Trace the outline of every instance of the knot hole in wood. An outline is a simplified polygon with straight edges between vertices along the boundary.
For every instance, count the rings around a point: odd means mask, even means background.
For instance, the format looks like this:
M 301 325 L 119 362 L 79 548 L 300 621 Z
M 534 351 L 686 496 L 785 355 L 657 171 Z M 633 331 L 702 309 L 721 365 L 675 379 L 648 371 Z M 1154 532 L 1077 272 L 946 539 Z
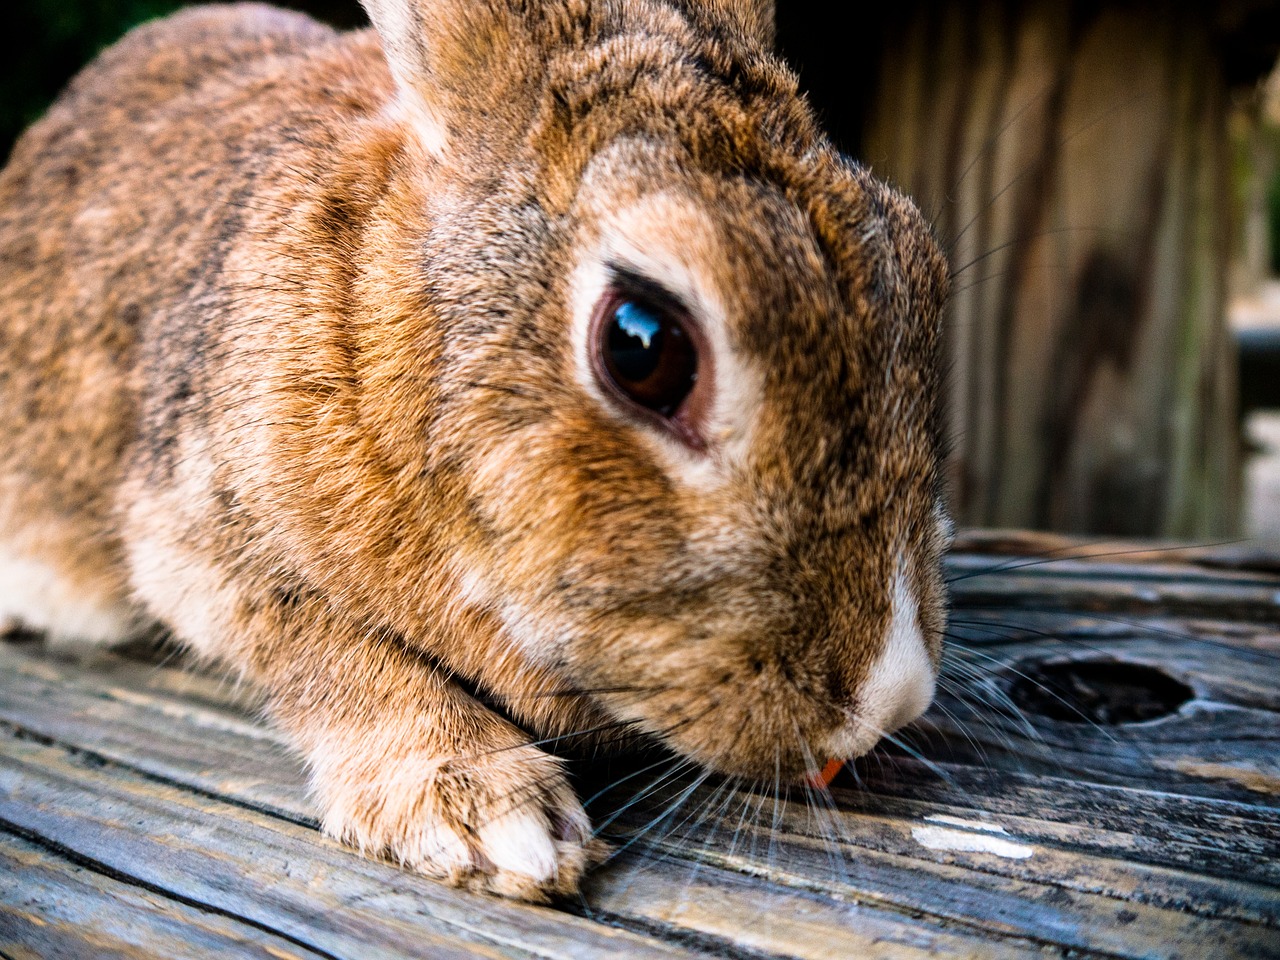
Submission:
M 1006 690 L 1013 703 L 1025 713 L 1065 723 L 1106 725 L 1111 726 L 1147 722 L 1171 715 L 1196 695 L 1192 688 L 1157 666 L 1105 658 L 1076 660 L 1024 662 L 1006 674 Z

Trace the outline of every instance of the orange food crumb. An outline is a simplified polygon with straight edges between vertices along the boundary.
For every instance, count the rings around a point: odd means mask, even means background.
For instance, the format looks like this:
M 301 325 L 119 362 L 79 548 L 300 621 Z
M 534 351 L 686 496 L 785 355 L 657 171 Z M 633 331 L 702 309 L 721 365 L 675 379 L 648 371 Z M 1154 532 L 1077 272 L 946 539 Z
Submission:
M 825 789 L 844 766 L 843 760 L 833 758 L 829 760 L 821 771 L 809 778 L 810 783 L 815 787 Z

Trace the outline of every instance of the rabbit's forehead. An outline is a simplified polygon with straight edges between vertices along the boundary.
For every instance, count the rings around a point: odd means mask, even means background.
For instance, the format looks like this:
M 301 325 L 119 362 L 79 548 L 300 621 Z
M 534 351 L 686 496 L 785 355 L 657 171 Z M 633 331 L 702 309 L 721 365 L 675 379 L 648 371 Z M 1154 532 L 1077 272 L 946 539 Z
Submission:
M 626 247 L 647 262 L 650 278 L 669 287 L 668 279 L 685 285 L 670 292 L 700 299 L 716 313 L 735 348 L 771 362 L 793 346 L 822 346 L 825 354 L 846 349 L 871 326 L 886 327 L 903 308 L 904 276 L 895 247 L 895 229 L 860 177 L 813 157 L 792 157 L 789 165 L 778 161 L 775 180 L 765 174 L 691 167 L 688 153 L 673 145 L 638 136 L 619 138 L 587 164 L 575 211 L 594 233 L 610 235 L 616 248 Z

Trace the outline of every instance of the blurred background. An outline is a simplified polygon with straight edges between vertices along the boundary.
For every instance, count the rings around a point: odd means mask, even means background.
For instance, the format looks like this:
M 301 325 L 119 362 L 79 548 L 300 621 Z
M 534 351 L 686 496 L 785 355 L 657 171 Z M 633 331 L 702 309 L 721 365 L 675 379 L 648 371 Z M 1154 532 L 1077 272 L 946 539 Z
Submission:
M 1280 76 L 1280 4 L 1273 0 L 1108 3 L 1077 0 L 975 0 L 858 5 L 855 30 L 833 28 L 828 5 L 794 0 L 779 4 L 779 43 L 841 146 L 916 197 L 949 252 L 956 276 L 946 338 L 952 374 L 948 411 L 953 449 L 948 468 L 954 511 L 967 525 L 1027 527 L 1077 533 L 1203 539 L 1241 536 L 1280 539 Z M 0 149 L 4 153 L 79 67 L 129 27 L 183 5 L 165 0 L 19 0 L 0 68 Z M 346 28 L 366 22 L 355 0 L 288 0 L 282 3 Z

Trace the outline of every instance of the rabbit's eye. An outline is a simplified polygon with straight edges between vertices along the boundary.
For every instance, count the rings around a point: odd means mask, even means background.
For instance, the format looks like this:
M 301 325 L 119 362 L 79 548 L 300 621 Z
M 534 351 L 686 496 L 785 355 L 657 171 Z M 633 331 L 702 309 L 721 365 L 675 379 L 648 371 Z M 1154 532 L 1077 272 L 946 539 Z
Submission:
M 609 380 L 629 400 L 664 417 L 672 417 L 695 386 L 697 376 L 697 354 L 693 340 L 682 324 L 669 312 L 635 298 L 616 296 L 606 301 L 598 336 L 599 355 Z

